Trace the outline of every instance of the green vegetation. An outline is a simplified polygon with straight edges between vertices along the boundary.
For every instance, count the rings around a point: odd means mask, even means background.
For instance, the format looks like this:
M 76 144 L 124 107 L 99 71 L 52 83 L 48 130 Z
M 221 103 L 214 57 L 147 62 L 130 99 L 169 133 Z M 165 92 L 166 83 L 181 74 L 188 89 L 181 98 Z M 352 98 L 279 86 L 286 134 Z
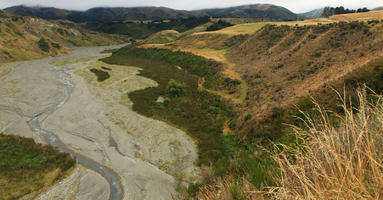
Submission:
M 75 160 L 68 154 L 59 152 L 51 146 L 37 144 L 31 139 L 22 138 L 17 136 L 0 135 L 0 199 L 8 200 L 9 199 L 16 199 L 26 194 L 36 191 L 57 181 L 67 174 L 72 169 L 75 164 Z
M 220 72 L 222 71 L 222 64 L 215 61 L 206 59 L 200 56 L 197 56 L 191 53 L 178 51 L 179 52 L 174 52 L 170 50 L 166 49 L 148 48 L 140 48 L 128 47 L 123 49 L 120 51 L 112 55 L 121 55 L 121 52 L 129 52 L 129 58 L 134 56 L 141 59 L 146 59 L 161 62 L 180 67 L 189 73 L 197 76 L 205 80 L 204 85 L 206 88 L 213 89 L 218 89 L 218 87 L 224 87 L 222 82 L 223 82 Z M 156 74 L 152 76 L 157 76 Z
M 232 24 L 223 20 L 219 20 L 218 22 L 214 22 L 213 24 L 208 27 L 207 27 L 206 31 L 215 31 L 228 27 L 235 25 L 233 24 Z
M 98 82 L 102 82 L 110 78 L 110 76 L 108 72 L 101 70 L 93 68 L 89 70 L 97 76 L 97 80 Z
M 95 30 L 108 33 L 127 35 L 133 38 L 138 39 L 143 39 L 155 33 L 165 30 L 175 30 L 179 32 L 183 32 L 194 28 L 198 26 L 206 23 L 210 21 L 208 17 L 190 17 L 188 18 L 182 18 L 167 20 L 155 20 L 146 22 L 142 21 L 138 21 L 134 22 L 133 21 L 123 22 L 111 22 L 99 24 L 97 22 L 96 24 L 88 23 L 85 27 Z
M 49 52 L 50 48 L 50 46 L 46 39 L 42 38 L 38 41 L 38 45 L 40 49 L 46 52 Z
M 216 78 L 221 70 L 217 63 L 189 53 L 181 52 L 174 52 L 164 49 L 147 49 L 131 47 L 125 47 L 114 53 L 111 57 L 102 60 L 107 63 L 139 67 L 143 69 L 140 74 L 154 80 L 159 83 L 159 87 L 146 89 L 134 92 L 129 94 L 129 98 L 134 102 L 133 109 L 139 113 L 149 117 L 165 121 L 178 127 L 184 130 L 196 140 L 199 148 L 199 160 L 198 164 L 212 166 L 216 175 L 232 174 L 237 178 L 246 176 L 254 184 L 259 186 L 272 184 L 270 173 L 273 163 L 265 153 L 255 157 L 253 155 L 255 151 L 260 151 L 260 149 L 251 143 L 244 143 L 243 140 L 234 134 L 223 135 L 223 127 L 229 120 L 236 119 L 233 107 L 221 98 L 198 87 L 198 81 L 202 77 L 208 82 L 214 82 Z M 164 103 L 155 102 L 159 96 L 165 96 L 167 97 Z M 169 89 L 173 92 L 169 96 Z
M 293 149 L 301 145 L 294 135 L 291 127 L 285 124 L 290 124 L 304 128 L 304 124 L 299 118 L 309 117 L 314 118 L 318 117 L 315 106 L 310 99 L 306 97 L 301 99 L 298 104 L 300 111 L 294 106 L 286 108 L 275 107 L 270 116 L 249 126 L 239 133 L 232 132 L 236 127 L 240 127 L 247 121 L 254 121 L 251 113 L 244 114 L 242 119 L 238 119 L 232 106 L 221 98 L 198 87 L 201 79 L 205 80 L 205 87 L 212 89 L 220 89 L 225 81 L 219 76 L 222 70 L 220 64 L 185 52 L 174 52 L 164 49 L 149 49 L 130 47 L 124 47 L 103 61 L 114 64 L 142 67 L 141 75 L 154 80 L 159 83 L 159 87 L 146 89 L 129 94 L 129 98 L 134 102 L 133 109 L 143 115 L 165 121 L 183 129 L 195 139 L 199 148 L 199 164 L 208 165 L 214 169 L 214 174 L 218 176 L 231 175 L 237 184 L 244 178 L 258 187 L 275 185 L 274 179 L 280 172 L 277 164 L 271 159 L 270 150 L 274 149 L 274 144 L 281 144 Z M 353 91 L 355 87 L 365 84 L 378 93 L 383 93 L 383 59 L 378 59 L 355 71 L 343 80 L 333 83 L 332 87 L 341 92 L 345 83 L 346 91 Z M 338 108 L 337 94 L 327 87 L 313 94 L 314 98 L 326 109 L 332 110 L 342 115 L 342 110 Z M 339 126 L 339 120 L 331 114 L 329 118 L 330 125 Z M 331 25 L 326 25 L 325 28 L 313 28 L 314 33 L 326 32 Z M 273 37 L 281 37 L 278 32 L 273 32 L 271 26 L 266 28 Z M 224 126 L 229 126 L 232 131 L 225 135 L 222 134 Z M 198 185 L 194 185 L 190 191 L 191 195 L 195 195 L 198 190 Z M 164 103 L 156 102 L 159 96 L 166 96 Z M 355 94 L 349 92 L 353 101 L 358 102 Z M 355 23 L 346 26 L 356 26 L 363 28 L 363 24 Z M 306 33 L 299 28 L 297 34 Z M 237 194 L 237 190 L 232 189 L 233 195 Z M 288 27 L 282 27 L 283 31 L 289 29 Z M 277 65 L 277 68 L 283 68 L 283 65 Z M 268 45 L 277 41 L 272 40 Z
M 179 83 L 173 79 L 170 79 L 167 86 L 167 96 L 171 98 L 179 97 L 183 96 L 185 92 L 185 88 L 183 84 Z
M 371 11 L 369 9 L 365 7 L 366 8 L 360 8 L 356 10 L 354 10 L 346 8 L 346 9 L 342 6 L 338 7 L 325 7 L 322 13 L 321 17 L 325 17 L 327 18 L 333 15 L 345 14 L 356 13 L 363 12 L 367 12 Z
M 129 98 L 134 102 L 133 109 L 143 115 L 153 118 L 159 119 L 175 125 L 183 129 L 194 138 L 195 138 L 199 147 L 199 164 L 204 164 L 208 165 L 213 164 L 227 153 L 223 140 L 222 131 L 224 125 L 227 119 L 233 116 L 232 109 L 218 96 L 212 94 L 198 87 L 199 78 L 203 77 L 207 82 L 211 82 L 221 69 L 217 63 L 189 53 L 179 52 L 173 52 L 169 50 L 161 49 L 147 49 L 131 47 L 125 47 L 114 53 L 112 57 L 103 59 L 104 62 L 121 65 L 136 66 L 142 68 L 140 75 L 147 77 L 156 81 L 160 85 L 155 88 L 149 88 L 129 94 Z M 168 97 L 163 104 L 155 101 L 160 96 L 166 96 Z

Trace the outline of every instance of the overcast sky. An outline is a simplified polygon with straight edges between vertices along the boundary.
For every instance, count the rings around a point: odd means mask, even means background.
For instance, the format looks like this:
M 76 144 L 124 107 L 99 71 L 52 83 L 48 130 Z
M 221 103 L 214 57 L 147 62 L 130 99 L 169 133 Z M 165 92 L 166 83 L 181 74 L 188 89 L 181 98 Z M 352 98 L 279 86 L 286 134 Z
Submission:
M 305 12 L 314 9 L 326 6 L 338 6 L 342 5 L 345 7 L 354 9 L 356 8 L 363 7 L 374 8 L 379 6 L 383 6 L 383 0 L 310 0 L 0 0 L 0 8 L 4 8 L 21 4 L 33 6 L 48 6 L 60 8 L 79 10 L 85 10 L 94 7 L 106 6 L 109 7 L 114 7 L 118 6 L 123 7 L 146 6 L 163 6 L 178 9 L 189 10 L 207 8 L 224 7 L 260 3 L 269 3 L 285 7 L 296 13 Z

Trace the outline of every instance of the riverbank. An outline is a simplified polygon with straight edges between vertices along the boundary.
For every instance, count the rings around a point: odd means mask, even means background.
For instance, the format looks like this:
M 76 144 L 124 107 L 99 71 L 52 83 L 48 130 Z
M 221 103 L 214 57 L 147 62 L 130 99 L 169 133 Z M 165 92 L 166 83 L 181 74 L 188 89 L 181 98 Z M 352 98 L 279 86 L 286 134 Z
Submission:
M 174 171 L 180 174 L 193 174 L 186 180 L 194 180 L 198 175 L 198 168 L 192 167 L 196 157 L 196 148 L 191 139 L 182 131 L 164 123 L 141 116 L 132 111 L 131 108 L 119 104 L 123 93 L 153 86 L 155 82 L 137 75 L 138 68 L 127 68 L 127 73 L 119 77 L 112 77 L 110 84 L 118 85 L 122 81 L 129 82 L 122 88 L 114 88 L 110 86 L 98 85 L 77 75 L 81 71 L 86 70 L 98 59 L 107 55 L 101 53 L 105 47 L 90 48 L 78 49 L 66 56 L 8 64 L 13 69 L 10 73 L 0 78 L 1 85 L 0 90 L 0 117 L 7 128 L 7 133 L 32 138 L 41 143 L 46 143 L 45 138 L 30 129 L 27 122 L 35 116 L 51 109 L 64 99 L 68 84 L 56 76 L 62 76 L 56 69 L 63 70 L 69 74 L 68 79 L 74 84 L 74 88 L 67 102 L 57 110 L 41 118 L 39 124 L 43 129 L 55 134 L 66 147 L 76 153 L 83 155 L 101 165 L 110 168 L 118 177 L 124 191 L 123 199 L 170 199 L 177 194 L 175 189 L 179 181 L 167 173 Z M 77 170 L 69 177 L 75 177 L 71 183 L 63 184 L 67 189 L 50 189 L 38 199 L 48 199 L 53 196 L 68 194 L 76 199 L 88 199 L 84 197 L 97 191 L 83 192 L 89 187 L 99 182 L 98 186 L 108 195 L 108 190 L 105 186 L 105 179 L 90 169 L 80 167 L 85 172 L 75 175 Z M 89 57 L 95 55 L 94 59 L 81 59 L 77 62 L 55 67 L 51 64 L 63 59 Z M 178 170 L 164 167 L 167 162 L 186 163 L 187 168 Z M 103 195 L 92 195 L 97 199 L 106 199 Z M 167 148 L 170 143 L 177 144 L 175 148 Z M 59 187 L 59 184 L 52 188 Z

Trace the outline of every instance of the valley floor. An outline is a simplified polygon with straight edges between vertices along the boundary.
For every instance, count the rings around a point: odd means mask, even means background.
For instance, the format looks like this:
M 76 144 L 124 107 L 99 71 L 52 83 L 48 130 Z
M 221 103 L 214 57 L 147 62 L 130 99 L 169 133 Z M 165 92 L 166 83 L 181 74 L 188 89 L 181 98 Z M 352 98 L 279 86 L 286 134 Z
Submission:
M 197 149 L 192 139 L 184 132 L 165 123 L 142 116 L 131 110 L 127 93 L 149 87 L 155 87 L 157 83 L 149 79 L 137 75 L 140 69 L 135 67 L 123 67 L 116 65 L 109 65 L 97 60 L 108 55 L 102 53 L 107 47 L 80 48 L 66 56 L 8 64 L 0 67 L 0 122 L 6 133 L 31 138 L 40 143 L 47 143 L 47 138 L 31 129 L 27 121 L 39 115 L 39 126 L 43 129 L 52 133 L 63 143 L 60 147 L 95 163 L 101 168 L 108 168 L 119 180 L 124 199 L 171 199 L 177 195 L 176 186 L 184 181 L 192 182 L 198 179 L 200 171 L 194 164 L 197 159 Z M 114 191 L 107 179 L 97 172 L 84 166 L 80 161 L 76 168 L 69 177 L 40 194 L 36 199 L 108 199 Z M 69 74 L 68 80 L 75 85 L 69 99 L 64 105 L 56 106 L 64 99 L 69 86 L 63 79 L 63 72 Z M 108 78 L 101 82 L 97 81 L 97 77 L 89 70 L 102 69 L 109 74 Z M 57 110 L 51 109 L 59 106 Z M 28 199 L 33 197 L 24 197 Z

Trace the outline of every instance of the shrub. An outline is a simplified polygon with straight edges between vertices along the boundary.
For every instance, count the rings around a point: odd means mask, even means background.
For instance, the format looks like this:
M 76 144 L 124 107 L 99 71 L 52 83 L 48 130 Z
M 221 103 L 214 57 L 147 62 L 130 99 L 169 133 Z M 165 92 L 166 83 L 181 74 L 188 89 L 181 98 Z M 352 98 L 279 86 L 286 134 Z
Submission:
M 102 82 L 110 78 L 110 77 L 109 73 L 102 70 L 97 69 L 93 68 L 89 70 L 97 76 L 97 78 L 98 82 Z
M 207 27 L 206 31 L 215 31 L 228 27 L 232 26 L 234 25 L 230 23 L 223 20 L 219 20 L 218 22 L 211 25 L 212 26 Z
M 42 38 L 38 41 L 38 45 L 41 50 L 47 52 L 49 52 L 50 48 L 50 46 L 46 39 Z
M 167 86 L 167 95 L 172 98 L 177 97 L 183 96 L 185 92 L 185 88 L 183 84 L 179 83 L 173 79 L 170 79 Z

